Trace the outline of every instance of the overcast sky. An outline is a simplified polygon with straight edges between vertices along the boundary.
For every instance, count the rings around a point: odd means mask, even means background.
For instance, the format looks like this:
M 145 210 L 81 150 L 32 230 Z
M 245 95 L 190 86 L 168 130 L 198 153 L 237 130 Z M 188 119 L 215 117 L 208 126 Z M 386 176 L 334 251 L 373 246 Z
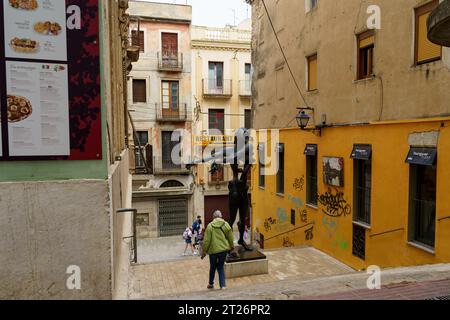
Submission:
M 139 1 L 157 2 L 183 4 L 187 4 L 192 6 L 193 10 L 193 24 L 214 27 L 223 27 L 227 24 L 238 24 L 245 19 L 251 17 L 251 7 L 246 4 L 244 0 L 141 0 Z

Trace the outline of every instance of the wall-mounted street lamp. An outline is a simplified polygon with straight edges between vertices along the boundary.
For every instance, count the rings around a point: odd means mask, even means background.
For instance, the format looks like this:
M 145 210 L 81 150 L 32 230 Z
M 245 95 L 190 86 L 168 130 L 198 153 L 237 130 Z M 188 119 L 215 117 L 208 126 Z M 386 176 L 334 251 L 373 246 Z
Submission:
M 314 134 L 318 136 L 321 136 L 321 128 L 316 126 L 313 128 L 308 128 L 308 124 L 311 118 L 306 112 L 306 110 L 312 111 L 314 114 L 314 109 L 309 107 L 305 107 L 303 108 L 298 108 L 296 109 L 300 110 L 296 117 L 296 120 L 298 125 L 301 130 L 306 131 L 310 131 Z

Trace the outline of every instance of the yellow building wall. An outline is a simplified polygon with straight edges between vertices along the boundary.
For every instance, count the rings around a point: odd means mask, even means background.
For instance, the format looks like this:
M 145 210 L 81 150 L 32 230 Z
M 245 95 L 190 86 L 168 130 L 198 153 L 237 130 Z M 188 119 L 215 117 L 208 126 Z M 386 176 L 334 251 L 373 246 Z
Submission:
M 258 186 L 258 166 L 253 167 L 252 182 L 252 228 L 255 234 L 264 234 L 264 249 L 306 245 L 312 246 L 332 256 L 356 269 L 364 269 L 371 265 L 386 267 L 418 265 L 450 262 L 450 219 L 437 221 L 450 215 L 450 199 L 448 195 L 450 188 L 450 121 L 440 121 L 375 124 L 363 126 L 326 128 L 322 130 L 322 136 L 318 137 L 309 132 L 297 128 L 281 130 L 279 141 L 285 144 L 285 194 L 281 196 L 276 194 L 276 175 L 267 176 L 264 190 Z M 353 161 L 350 157 L 354 144 L 372 144 L 372 162 L 371 229 L 366 230 L 366 257 L 364 261 L 352 255 L 353 212 L 334 218 L 322 213 L 327 208 L 319 203 L 317 208 L 306 206 L 306 158 L 304 151 L 306 144 L 318 144 L 318 194 L 322 195 L 330 189 L 333 195 L 340 191 L 352 212 L 353 210 Z M 410 146 L 408 142 L 409 134 L 417 132 L 428 132 L 435 130 L 440 131 L 438 149 L 436 216 L 436 238 L 434 255 L 408 244 L 409 172 L 410 165 L 405 162 Z M 322 159 L 325 156 L 344 158 L 344 188 L 329 187 L 323 183 Z M 291 210 L 295 210 L 295 227 L 291 222 Z M 404 228 L 402 230 L 372 237 L 377 234 Z M 307 219 L 302 222 L 301 215 L 306 213 Z M 269 149 L 274 152 L 275 146 L 273 142 Z M 308 232 L 311 227 L 313 236 Z

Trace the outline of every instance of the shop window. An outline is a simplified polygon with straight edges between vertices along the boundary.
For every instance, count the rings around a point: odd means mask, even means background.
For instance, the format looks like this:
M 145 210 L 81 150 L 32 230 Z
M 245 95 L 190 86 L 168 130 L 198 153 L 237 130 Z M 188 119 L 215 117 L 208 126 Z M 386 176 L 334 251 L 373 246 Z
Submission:
M 276 150 L 278 165 L 278 169 L 276 177 L 276 190 L 277 194 L 283 195 L 285 190 L 285 185 L 284 187 L 285 181 L 285 149 L 284 144 L 277 144 Z
M 412 148 L 408 156 L 407 161 L 410 165 L 410 188 L 409 211 L 409 241 L 415 243 L 431 248 L 435 247 L 436 200 L 436 186 L 437 180 L 436 149 L 430 148 L 426 148 L 416 149 Z
M 317 145 L 307 145 L 305 150 L 306 160 L 306 203 L 317 207 L 318 188 L 317 187 L 318 181 L 317 179 L 318 175 L 317 170 L 317 164 L 318 160 L 317 155 Z
M 353 188 L 354 200 L 354 221 L 370 225 L 371 223 L 371 202 L 372 168 L 372 162 L 371 157 L 372 153 L 371 146 L 367 145 L 356 145 L 353 150 L 351 157 L 354 162 L 353 166 L 354 174 L 354 184 Z

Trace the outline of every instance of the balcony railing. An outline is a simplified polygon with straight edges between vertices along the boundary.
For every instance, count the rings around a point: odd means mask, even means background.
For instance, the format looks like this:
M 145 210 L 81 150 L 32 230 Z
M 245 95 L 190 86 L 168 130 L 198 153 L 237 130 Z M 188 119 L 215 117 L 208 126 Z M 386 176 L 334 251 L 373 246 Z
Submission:
M 156 120 L 162 122 L 166 121 L 167 122 L 186 122 L 192 120 L 191 111 L 187 104 L 185 103 L 173 104 L 157 103 L 155 104 L 156 112 Z
M 158 61 L 158 69 L 161 71 L 182 72 L 183 70 L 183 53 L 171 53 L 159 52 L 157 53 Z
M 202 80 L 203 84 L 203 96 L 205 97 L 209 97 L 230 98 L 232 95 L 232 80 L 222 80 L 222 81 L 215 79 L 204 79 Z
M 241 80 L 239 84 L 239 95 L 242 97 L 251 97 L 252 93 L 251 90 L 252 84 L 250 80 Z
M 192 26 L 192 40 L 209 41 L 226 41 L 241 42 L 250 44 L 252 35 L 250 30 L 243 30 L 235 28 L 216 28 L 210 27 Z
M 185 164 L 178 164 L 173 162 L 176 162 L 169 158 L 163 157 L 157 157 L 155 156 L 153 160 L 153 164 L 154 174 L 158 175 L 165 174 L 179 174 L 183 175 L 188 174 L 191 172 L 187 169 Z

